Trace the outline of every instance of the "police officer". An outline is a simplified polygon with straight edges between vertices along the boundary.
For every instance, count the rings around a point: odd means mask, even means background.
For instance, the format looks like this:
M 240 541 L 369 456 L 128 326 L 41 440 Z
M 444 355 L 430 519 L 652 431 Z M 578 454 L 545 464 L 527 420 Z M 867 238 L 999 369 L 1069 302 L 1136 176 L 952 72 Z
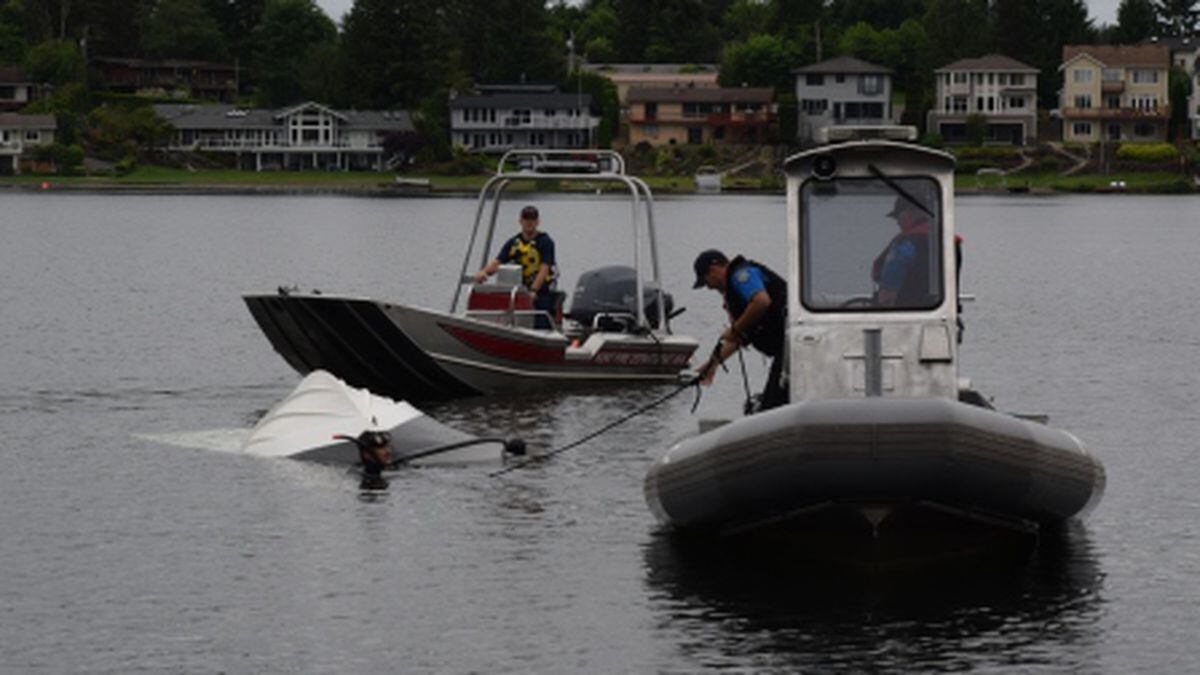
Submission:
M 759 400 L 759 409 L 764 410 L 788 403 L 788 390 L 784 377 L 787 288 L 785 280 L 763 264 L 737 256 L 731 262 L 720 250 L 710 249 L 700 253 L 693 264 L 696 277 L 694 288 L 706 287 L 721 292 L 732 323 L 723 331 L 717 351 L 699 368 L 700 382 L 707 386 L 713 381 L 717 367 L 740 348 L 750 345 L 772 359 L 767 381 Z

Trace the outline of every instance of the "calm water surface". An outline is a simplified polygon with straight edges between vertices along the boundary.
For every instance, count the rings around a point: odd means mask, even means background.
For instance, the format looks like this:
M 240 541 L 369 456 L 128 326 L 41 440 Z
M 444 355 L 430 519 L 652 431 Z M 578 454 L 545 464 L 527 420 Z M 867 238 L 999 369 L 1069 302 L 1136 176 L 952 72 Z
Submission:
M 1194 635 L 1200 607 L 1200 473 L 1195 464 L 1200 415 L 1195 402 L 1200 316 L 1194 282 L 1200 253 L 1200 201 L 1193 197 L 964 198 L 957 206 L 966 243 L 965 290 L 979 297 L 967 310 L 963 370 L 1005 410 L 1049 413 L 1054 423 L 1079 435 L 1108 466 L 1109 489 L 1098 510 L 1023 566 L 1001 572 L 968 569 L 930 581 L 818 576 L 758 554 L 684 549 L 659 533 L 642 499 L 641 480 L 650 461 L 701 418 L 730 416 L 740 409 L 743 388 L 737 371 L 721 376 L 693 416 L 688 394 L 544 465 L 495 479 L 479 468 L 402 471 L 385 500 L 365 503 L 345 470 L 236 455 L 237 436 L 300 379 L 273 353 L 238 296 L 290 284 L 441 307 L 449 304 L 475 204 L 471 199 L 372 200 L 330 197 L 215 197 L 4 194 L 0 228 L 0 439 L 0 671 L 17 673 L 244 672 L 620 672 L 944 670 L 1079 672 L 1183 672 L 1200 658 Z M 782 198 L 660 199 L 657 212 L 667 285 L 687 308 L 675 328 L 710 342 L 722 320 L 716 295 L 690 289 L 690 262 L 698 248 L 721 246 L 785 269 Z M 670 389 L 633 389 L 458 402 L 429 408 L 437 418 L 470 431 L 519 434 L 541 450 L 564 445 Z M 540 198 L 544 227 L 557 238 L 567 289 L 581 271 L 630 254 L 626 206 L 609 200 Z M 761 386 L 765 364 L 749 357 L 751 383 Z

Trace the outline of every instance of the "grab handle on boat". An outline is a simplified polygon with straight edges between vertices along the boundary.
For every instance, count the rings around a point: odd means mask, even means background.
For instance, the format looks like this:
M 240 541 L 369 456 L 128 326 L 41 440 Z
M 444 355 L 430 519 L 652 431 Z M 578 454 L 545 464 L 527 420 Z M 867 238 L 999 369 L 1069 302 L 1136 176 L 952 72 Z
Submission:
M 878 328 L 865 328 L 863 332 L 864 366 L 864 388 L 866 397 L 878 397 L 882 395 L 882 343 L 881 336 L 882 330 Z

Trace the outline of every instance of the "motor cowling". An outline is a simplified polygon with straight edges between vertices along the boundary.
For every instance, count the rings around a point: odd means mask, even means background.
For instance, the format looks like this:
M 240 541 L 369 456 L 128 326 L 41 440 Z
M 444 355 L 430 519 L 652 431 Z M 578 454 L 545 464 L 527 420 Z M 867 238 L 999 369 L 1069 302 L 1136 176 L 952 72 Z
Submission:
M 587 326 L 592 326 L 598 314 L 619 315 L 623 314 L 636 316 L 636 274 L 633 267 L 616 265 L 594 269 L 581 274 L 576 285 L 568 318 Z M 643 281 L 643 304 L 645 315 L 651 327 L 658 328 L 659 319 L 658 300 L 658 284 Z M 665 304 L 665 314 L 669 315 L 673 309 L 673 299 L 669 293 L 663 292 L 662 297 Z

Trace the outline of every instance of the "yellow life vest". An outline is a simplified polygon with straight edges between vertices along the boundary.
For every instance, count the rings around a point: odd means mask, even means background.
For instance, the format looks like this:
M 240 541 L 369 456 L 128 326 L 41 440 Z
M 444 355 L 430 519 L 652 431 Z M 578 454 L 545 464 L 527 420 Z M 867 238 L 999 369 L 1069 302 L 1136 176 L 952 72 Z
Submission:
M 542 262 L 541 254 L 534 242 L 526 242 L 519 235 L 514 241 L 508 252 L 508 259 L 521 265 L 523 282 L 527 287 L 531 287 L 536 278 Z M 553 269 L 551 269 L 546 280 L 547 285 L 553 278 Z

